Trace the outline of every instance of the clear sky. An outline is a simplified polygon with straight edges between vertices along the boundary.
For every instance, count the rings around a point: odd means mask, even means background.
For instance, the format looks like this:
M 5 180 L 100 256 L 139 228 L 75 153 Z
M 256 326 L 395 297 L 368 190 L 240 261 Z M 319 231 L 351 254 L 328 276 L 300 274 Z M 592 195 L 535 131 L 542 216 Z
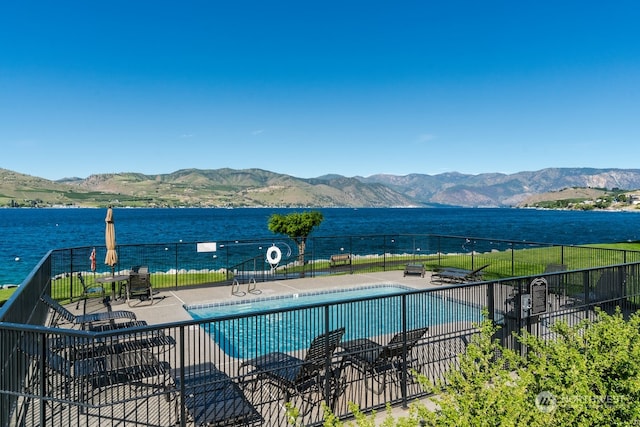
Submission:
M 627 1 L 401 1 L 265 1 L 19 0 L 0 3 L 0 167 L 50 179 L 113 172 L 169 173 L 180 169 L 259 168 L 304 178 L 333 173 L 349 176 L 369 176 L 374 174 L 519 172 L 554 167 L 640 168 L 640 1 Z

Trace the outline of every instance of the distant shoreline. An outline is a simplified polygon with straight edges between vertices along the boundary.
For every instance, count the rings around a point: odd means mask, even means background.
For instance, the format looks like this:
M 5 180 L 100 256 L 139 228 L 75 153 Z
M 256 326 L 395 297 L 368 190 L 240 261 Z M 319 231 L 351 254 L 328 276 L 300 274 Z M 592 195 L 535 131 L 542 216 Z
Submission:
M 206 209 L 219 210 L 242 209 L 286 209 L 302 211 L 306 210 L 323 209 L 349 209 L 353 210 L 362 209 L 441 209 L 476 209 L 481 210 L 492 209 L 507 210 L 511 209 L 522 210 L 557 211 L 584 212 L 636 212 L 640 213 L 640 204 L 628 206 L 586 209 L 572 208 L 552 208 L 532 206 L 513 206 L 509 207 L 491 206 L 477 206 L 473 207 L 467 206 L 389 206 L 365 206 L 357 207 L 343 206 L 345 207 L 331 206 L 286 207 L 278 206 L 247 206 L 225 207 L 183 206 L 179 207 L 157 206 L 115 206 L 116 209 L 150 209 L 154 210 L 169 209 Z M 0 206 L 0 209 L 42 210 L 49 210 L 102 209 L 106 209 L 106 207 L 96 206 L 19 206 L 15 207 L 5 206 Z

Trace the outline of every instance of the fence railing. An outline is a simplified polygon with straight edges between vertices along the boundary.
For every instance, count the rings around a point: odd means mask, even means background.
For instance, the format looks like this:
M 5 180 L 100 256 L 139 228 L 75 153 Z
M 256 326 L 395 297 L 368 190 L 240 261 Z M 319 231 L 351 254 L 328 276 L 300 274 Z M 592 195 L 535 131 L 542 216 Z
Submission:
M 322 401 L 339 416 L 349 416 L 348 402 L 354 402 L 364 411 L 407 402 L 426 394 L 413 380 L 409 370 L 416 369 L 433 381 L 444 379 L 447 372 L 457 367 L 458 357 L 472 339 L 485 307 L 490 318 L 502 326 L 500 338 L 506 347 L 523 350 L 511 334 L 524 328 L 537 335 L 553 338 L 550 325 L 560 320 L 572 323 L 594 316 L 594 307 L 634 311 L 640 301 L 640 265 L 635 252 L 504 242 L 475 243 L 457 255 L 440 253 L 439 238 L 429 242 L 437 245 L 436 253 L 422 254 L 425 240 L 417 243 L 416 253 L 386 250 L 359 255 L 354 240 L 339 246 L 354 255 L 348 264 L 330 267 L 331 250 L 326 249 L 329 243 L 315 241 L 311 257 L 301 266 L 295 265 L 296 254 L 281 251 L 286 273 L 270 265 L 260 256 L 237 262 L 231 249 L 222 273 L 226 280 L 264 274 L 263 281 L 285 274 L 340 274 L 402 267 L 409 262 L 419 262 L 431 268 L 444 266 L 469 267 L 490 261 L 492 281 L 420 290 L 396 287 L 366 291 L 366 295 L 342 294 L 332 302 L 300 304 L 300 294 L 292 306 L 259 309 L 249 314 L 224 313 L 224 307 L 191 306 L 198 320 L 156 325 L 130 324 L 127 328 L 88 330 L 72 329 L 51 316 L 39 296 L 51 294 L 64 301 L 77 295 L 66 284 L 80 272 L 89 248 L 50 251 L 0 311 L 0 349 L 2 372 L 0 379 L 0 409 L 2 425 L 185 425 L 189 423 L 232 421 L 240 425 L 287 425 L 289 413 L 283 409 L 286 401 L 299 410 L 303 425 L 318 425 L 323 421 Z M 156 285 L 161 274 L 171 278 L 169 287 L 207 283 L 210 274 L 181 261 L 185 247 L 177 243 L 172 250 L 168 245 L 145 245 L 119 248 L 124 265 L 150 265 Z M 543 265 L 556 262 L 565 266 L 561 272 L 543 273 Z M 540 307 L 536 288 L 544 278 L 544 307 Z M 386 243 L 386 238 L 367 237 L 367 248 L 374 241 Z M 159 259 L 179 259 L 161 267 Z M 405 245 L 414 238 L 395 236 Z M 584 264 L 599 264 L 603 261 L 612 263 L 605 267 Z M 531 272 L 516 276 L 508 272 Z
M 200 245 L 196 242 L 130 245 L 118 245 L 118 264 L 112 268 L 98 262 L 96 271 L 91 270 L 90 255 L 93 247 L 84 247 L 54 250 L 50 256 L 52 284 L 52 294 L 55 298 L 72 300 L 81 296 L 83 290 L 77 274 L 83 275 L 87 285 L 91 285 L 96 279 L 118 273 L 127 273 L 133 266 L 144 265 L 149 267 L 154 287 L 161 289 L 207 285 L 230 285 L 235 279 L 240 282 L 252 280 L 261 281 L 298 277 L 313 277 L 319 275 L 347 274 L 395 270 L 402 270 L 407 263 L 421 263 L 430 271 L 450 267 L 470 269 L 486 264 L 490 265 L 484 271 L 485 277 L 494 279 L 543 273 L 546 265 L 554 263 L 566 265 L 571 270 L 640 261 L 640 252 L 634 251 L 577 246 L 432 235 L 371 235 L 373 236 L 317 237 L 309 239 L 302 264 L 294 242 L 282 240 L 227 241 L 215 243 L 215 252 L 199 251 Z M 275 246 L 280 254 L 278 264 L 270 264 L 266 253 Z M 105 248 L 96 248 L 98 261 L 104 259 Z M 350 255 L 339 262 L 331 262 L 333 256 Z

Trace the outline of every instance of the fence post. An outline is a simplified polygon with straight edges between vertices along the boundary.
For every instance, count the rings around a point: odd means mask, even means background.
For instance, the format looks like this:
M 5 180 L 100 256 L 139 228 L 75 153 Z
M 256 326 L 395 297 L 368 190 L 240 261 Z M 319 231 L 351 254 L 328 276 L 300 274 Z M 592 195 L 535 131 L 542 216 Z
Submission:
M 186 420 L 187 418 L 185 404 L 185 335 L 185 326 L 181 325 L 179 329 L 180 332 L 179 337 L 179 351 L 180 355 L 179 374 L 181 379 L 180 384 L 180 393 L 178 398 L 180 399 L 180 427 L 186 427 Z
M 42 333 L 41 335 L 42 339 L 40 351 L 39 369 L 40 371 L 39 398 L 40 426 L 46 427 L 47 423 L 46 422 L 46 400 L 45 398 L 47 394 L 46 387 L 47 382 L 46 373 L 46 358 L 47 354 L 46 349 L 48 348 L 48 344 L 46 334 Z M 30 337 L 35 337 L 35 333 L 29 331 Z
M 487 306 L 489 318 L 492 322 L 493 323 L 495 323 L 495 302 L 494 297 L 495 299 L 494 290 L 494 283 L 490 282 L 487 287 L 487 300 L 488 308 Z
M 590 291 L 589 293 L 590 285 L 590 271 L 584 271 L 583 274 L 583 292 L 585 297 L 585 301 L 584 312 L 585 319 L 589 318 L 590 296 Z
M 331 363 L 332 353 L 330 350 L 329 341 L 330 337 L 328 335 L 330 328 L 330 321 L 329 317 L 330 315 L 329 304 L 325 304 L 324 310 L 325 326 L 324 324 L 325 341 L 324 345 L 326 350 L 325 355 L 324 397 L 325 402 L 326 406 L 331 408 L 331 380 L 332 380 L 331 376 L 333 375 Z
M 74 274 L 73 259 L 74 255 L 73 252 L 74 252 L 73 248 L 71 249 L 70 250 L 70 276 L 69 281 L 70 279 L 69 293 L 70 291 L 69 298 L 72 303 L 73 302 L 73 298 L 74 278 Z M 54 298 L 56 297 L 52 295 Z
M 316 261 L 316 245 L 315 238 L 311 237 L 307 242 L 311 244 L 312 250 L 309 256 L 309 260 L 305 261 L 303 269 L 307 270 L 306 269 L 307 264 L 309 264 L 309 268 L 311 275 L 311 277 L 315 277 Z M 306 255 L 305 253 L 305 257 L 306 259 Z
M 515 308 L 516 325 L 517 327 L 516 331 L 519 333 L 523 327 L 522 306 L 522 296 L 526 290 L 523 287 L 523 281 L 519 279 L 517 283 L 518 289 L 516 296 L 517 300 L 516 302 L 517 304 Z M 518 339 L 514 339 L 515 349 L 519 355 L 524 356 L 524 347 L 522 343 Z
M 176 272 L 175 277 L 175 286 L 177 290 L 179 284 L 178 281 L 178 272 L 180 271 L 179 266 L 179 260 L 178 262 L 179 256 L 178 258 L 179 245 L 177 242 L 175 245 L 175 268 Z
M 401 295 L 402 301 L 402 307 L 401 311 L 402 317 L 403 345 L 403 354 L 401 374 L 400 382 L 401 388 L 402 406 L 404 409 L 408 408 L 407 399 L 407 383 L 408 379 L 407 370 L 407 325 L 407 300 L 406 302 L 407 294 Z
M 354 269 L 353 264 L 353 236 L 350 236 L 349 239 L 349 253 L 351 258 L 350 259 L 349 266 L 350 274 L 353 274 Z
M 229 260 L 229 245 L 227 244 L 225 244 L 225 252 L 226 260 L 225 262 L 226 266 L 225 268 L 227 281 L 230 281 L 230 277 Z
M 515 270 L 515 252 L 514 245 L 513 243 L 509 243 L 511 254 L 511 274 L 513 277 Z
M 387 244 L 387 240 L 386 242 L 387 237 L 385 234 L 383 237 L 383 271 L 386 271 L 386 262 Z

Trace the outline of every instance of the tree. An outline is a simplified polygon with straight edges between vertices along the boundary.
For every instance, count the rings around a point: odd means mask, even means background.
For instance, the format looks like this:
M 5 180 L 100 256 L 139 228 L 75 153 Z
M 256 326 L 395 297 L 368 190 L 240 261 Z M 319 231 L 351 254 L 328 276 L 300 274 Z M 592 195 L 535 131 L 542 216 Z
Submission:
M 304 266 L 304 258 L 307 238 L 313 230 L 321 224 L 324 218 L 322 213 L 318 211 L 310 211 L 306 212 L 294 212 L 286 215 L 278 214 L 272 214 L 268 221 L 268 229 L 274 233 L 286 235 L 296 243 L 298 247 L 299 258 L 299 264 Z

